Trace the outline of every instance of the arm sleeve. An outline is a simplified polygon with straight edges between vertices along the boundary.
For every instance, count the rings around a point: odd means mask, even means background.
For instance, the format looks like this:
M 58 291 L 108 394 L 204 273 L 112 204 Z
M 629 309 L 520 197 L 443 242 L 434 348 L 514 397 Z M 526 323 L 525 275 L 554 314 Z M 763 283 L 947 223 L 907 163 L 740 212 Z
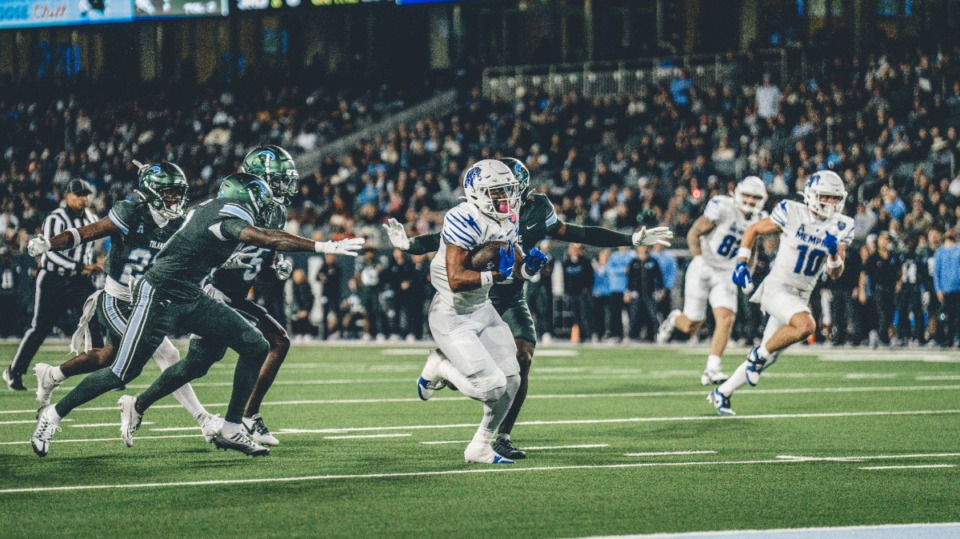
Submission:
M 441 233 L 434 233 L 414 237 L 410 239 L 410 248 L 405 252 L 415 255 L 422 255 L 439 250 L 441 239 Z
M 584 243 L 590 245 L 601 247 L 607 247 L 632 246 L 632 236 L 630 235 L 607 229 L 600 227 L 588 227 L 567 223 L 565 227 L 565 234 L 557 239 L 578 243 Z
M 108 212 L 108 217 L 122 232 L 125 236 L 129 234 L 130 225 L 133 221 L 134 204 L 127 201 L 121 201 L 113 206 L 113 208 Z
M 239 241 L 241 231 L 246 227 L 251 225 L 242 219 L 234 218 L 225 219 L 212 226 L 219 226 L 219 228 L 221 239 L 225 240 L 229 239 Z

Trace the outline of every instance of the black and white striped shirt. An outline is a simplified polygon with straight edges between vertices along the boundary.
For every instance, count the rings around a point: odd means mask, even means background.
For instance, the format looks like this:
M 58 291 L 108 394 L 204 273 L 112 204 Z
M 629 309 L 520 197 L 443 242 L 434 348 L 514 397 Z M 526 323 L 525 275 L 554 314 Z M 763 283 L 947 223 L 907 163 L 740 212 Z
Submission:
M 41 262 L 43 269 L 66 276 L 72 276 L 80 273 L 85 265 L 94 263 L 94 254 L 95 242 L 89 242 L 67 250 L 57 251 L 47 251 L 43 256 Z M 45 220 L 43 224 L 43 235 L 49 239 L 66 230 L 91 224 L 97 221 L 97 216 L 87 208 L 80 217 L 75 217 L 68 208 L 60 207 L 52 212 Z

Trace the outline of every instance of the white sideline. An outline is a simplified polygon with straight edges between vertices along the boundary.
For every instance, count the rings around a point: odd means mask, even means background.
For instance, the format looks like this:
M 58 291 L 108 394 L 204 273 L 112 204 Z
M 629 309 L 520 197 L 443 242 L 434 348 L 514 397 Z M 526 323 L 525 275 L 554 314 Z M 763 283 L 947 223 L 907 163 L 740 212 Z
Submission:
M 716 454 L 717 452 L 713 450 L 692 450 L 688 451 L 658 452 L 646 452 L 624 453 L 624 456 L 633 457 L 660 456 L 685 455 L 710 454 Z
M 382 434 L 360 435 L 348 435 L 326 436 L 322 438 L 330 440 L 349 439 L 361 439 L 384 438 L 390 438 L 409 437 L 413 435 L 410 433 L 396 433 L 392 434 Z
M 49 492 L 141 488 L 156 488 L 193 486 L 259 484 L 272 483 L 328 480 L 369 479 L 457 475 L 477 473 L 544 472 L 575 470 L 596 470 L 667 467 L 750 465 L 767 464 L 804 464 L 819 461 L 813 460 L 775 459 L 758 459 L 757 460 L 723 461 L 655 462 L 608 464 L 600 465 L 573 465 L 532 467 L 526 468 L 521 466 L 476 468 L 453 470 L 443 470 L 420 472 L 404 472 L 365 474 L 337 474 L 303 476 L 191 481 L 182 481 L 147 483 L 58 486 L 0 489 L 0 494 L 28 493 L 33 492 Z
M 743 395 L 772 394 L 858 393 L 873 392 L 921 391 L 953 391 L 960 390 L 960 385 L 921 385 L 919 386 L 870 386 L 811 388 L 776 388 L 770 389 L 752 388 L 744 392 Z M 707 390 L 691 390 L 687 391 L 665 391 L 606 393 L 550 394 L 528 395 L 527 399 L 584 399 L 703 396 L 707 394 Z M 299 400 L 264 402 L 262 406 L 349 404 L 416 403 L 423 402 L 415 397 L 403 397 L 399 398 Z M 115 406 L 79 407 L 74 411 L 117 411 Z M 37 409 L 22 409 L 18 410 L 0 410 L 0 415 L 25 413 L 35 415 Z M 469 401 L 467 397 L 433 397 L 430 402 L 461 401 Z M 150 409 L 176 409 L 181 408 L 180 404 L 157 404 Z M 209 403 L 206 408 L 226 407 L 229 403 Z
M 937 415 L 953 415 L 960 414 L 960 410 L 918 410 L 914 411 L 829 412 L 821 413 L 746 415 L 727 416 L 709 415 L 665 417 L 649 417 L 594 419 L 529 421 L 518 422 L 517 425 L 528 426 L 608 424 L 685 421 L 732 421 L 756 419 L 797 419 L 820 418 L 876 417 L 899 416 Z M 293 429 L 290 433 L 284 428 L 273 434 L 344 434 L 362 432 L 454 429 L 459 428 L 476 428 L 475 422 L 454 424 L 359 427 L 351 427 L 312 429 Z M 91 439 L 71 439 L 55 440 L 54 443 L 107 442 L 115 442 L 118 438 L 93 438 Z M 139 436 L 137 440 L 184 438 L 200 436 L 195 434 Z M 30 443 L 27 441 L 3 441 L 0 445 L 18 445 Z M 806 457 L 787 457 L 780 460 L 800 460 Z M 199 427 L 190 427 L 191 431 Z
M 763 530 L 741 530 L 707 531 L 675 533 L 662 533 L 610 536 L 594 536 L 580 539 L 685 539 L 700 538 L 707 539 L 733 537 L 753 537 L 775 539 L 897 539 L 904 537 L 915 539 L 939 539 L 947 537 L 956 537 L 960 532 L 960 522 L 940 523 L 891 524 L 830 527 L 786 528 Z
M 537 446 L 523 447 L 522 449 L 531 451 L 548 450 L 573 449 L 581 449 L 602 448 L 609 447 L 609 444 L 579 444 L 575 445 L 544 446 Z
M 904 469 L 919 469 L 942 468 L 953 468 L 956 466 L 952 464 L 932 464 L 930 465 L 913 465 L 891 466 L 876 466 L 860 467 L 861 470 L 881 470 Z

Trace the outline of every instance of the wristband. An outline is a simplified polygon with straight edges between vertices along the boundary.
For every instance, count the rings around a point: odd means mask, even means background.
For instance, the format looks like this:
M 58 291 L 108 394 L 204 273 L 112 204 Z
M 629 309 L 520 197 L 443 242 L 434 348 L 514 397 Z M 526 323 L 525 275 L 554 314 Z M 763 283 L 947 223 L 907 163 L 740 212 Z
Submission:
M 536 272 L 532 275 L 528 274 L 527 268 L 525 264 L 524 263 L 521 267 L 521 274 L 525 279 L 529 280 L 539 273 L 540 272 Z
M 828 269 L 836 269 L 843 266 L 844 262 L 842 258 L 838 257 L 834 261 L 834 259 L 828 257 L 827 263 L 826 265 Z
M 485 271 L 480 273 L 481 279 L 481 286 L 485 286 L 494 283 L 493 273 L 490 271 Z
M 740 247 L 738 250 L 737 254 L 737 258 L 745 258 L 749 260 L 751 256 L 752 252 L 751 248 L 744 247 Z
M 326 253 L 328 246 L 330 242 L 322 241 L 324 242 L 318 241 L 316 241 L 314 245 L 314 249 L 316 253 Z
M 65 231 L 68 233 L 70 233 L 73 239 L 73 244 L 70 246 L 73 247 L 79 245 L 81 242 L 81 237 L 79 232 L 77 228 L 71 228 Z

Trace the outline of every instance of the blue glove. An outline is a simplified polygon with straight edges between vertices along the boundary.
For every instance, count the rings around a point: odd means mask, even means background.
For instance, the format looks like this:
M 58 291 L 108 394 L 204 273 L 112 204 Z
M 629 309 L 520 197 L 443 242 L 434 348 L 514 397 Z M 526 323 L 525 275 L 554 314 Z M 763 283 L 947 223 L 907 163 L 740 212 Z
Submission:
M 505 279 L 511 279 L 515 261 L 515 252 L 513 242 L 508 242 L 507 247 L 501 247 L 499 253 L 500 253 L 499 262 L 499 273 L 504 276 Z
M 524 259 L 525 269 L 525 276 L 529 276 L 531 277 L 537 274 L 548 262 L 547 255 L 545 254 L 537 248 L 532 248 L 527 254 Z
M 739 287 L 744 288 L 752 284 L 752 280 L 748 266 L 747 261 L 738 261 L 732 275 L 733 282 Z
M 838 252 L 838 237 L 827 232 L 823 241 L 823 246 L 827 249 L 830 256 L 835 257 Z

